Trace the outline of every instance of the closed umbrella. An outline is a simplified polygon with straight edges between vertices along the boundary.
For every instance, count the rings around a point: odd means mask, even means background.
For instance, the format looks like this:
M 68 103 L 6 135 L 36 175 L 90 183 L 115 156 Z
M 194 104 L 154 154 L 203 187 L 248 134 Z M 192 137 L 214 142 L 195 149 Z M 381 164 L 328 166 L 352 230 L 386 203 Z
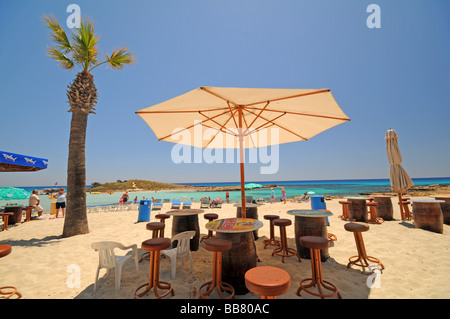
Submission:
M 238 148 L 240 152 L 240 169 L 242 212 L 245 218 L 245 197 L 244 148 L 254 148 L 306 140 L 330 128 L 350 120 L 340 108 L 336 102 L 329 89 L 271 89 L 249 88 L 211 87 L 200 87 L 179 96 L 136 112 L 150 127 L 160 141 L 165 141 L 203 148 Z M 200 126 L 211 130 L 215 133 L 208 137 L 195 138 Z M 257 138 L 258 134 L 263 133 L 272 136 L 270 128 L 276 128 L 277 138 Z M 179 134 L 192 137 L 180 139 Z M 218 146 L 218 141 L 223 141 L 222 145 Z
M 395 130 L 391 129 L 386 132 L 385 139 L 388 159 L 391 165 L 390 168 L 390 182 L 392 191 L 397 193 L 400 207 L 402 221 L 405 217 L 402 202 L 402 193 L 414 185 L 414 184 L 404 168 L 401 166 L 402 160 L 402 156 L 398 144 L 398 136 Z

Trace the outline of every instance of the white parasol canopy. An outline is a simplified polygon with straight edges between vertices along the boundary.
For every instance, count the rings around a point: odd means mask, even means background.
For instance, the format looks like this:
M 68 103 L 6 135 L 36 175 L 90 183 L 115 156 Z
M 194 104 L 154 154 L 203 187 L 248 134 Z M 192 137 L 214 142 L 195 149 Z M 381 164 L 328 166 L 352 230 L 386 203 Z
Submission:
M 261 147 L 306 140 L 330 128 L 350 120 L 340 108 L 329 89 L 274 89 L 254 88 L 200 87 L 191 91 L 166 101 L 136 112 L 151 128 L 159 140 L 205 148 L 240 148 L 242 213 L 245 214 L 245 201 L 243 148 Z M 198 138 L 199 127 L 211 132 Z M 184 134 L 184 139 L 177 138 L 180 134 Z M 267 138 L 259 138 L 263 132 Z

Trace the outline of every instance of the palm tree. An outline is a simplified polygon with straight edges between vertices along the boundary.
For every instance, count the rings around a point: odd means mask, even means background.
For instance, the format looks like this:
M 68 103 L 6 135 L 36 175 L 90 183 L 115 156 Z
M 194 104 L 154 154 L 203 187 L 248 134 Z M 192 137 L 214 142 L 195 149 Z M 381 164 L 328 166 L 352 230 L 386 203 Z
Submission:
M 114 69 L 121 69 L 125 66 L 135 61 L 133 54 L 127 48 L 115 49 L 110 55 L 106 54 L 104 62 L 98 59 L 97 44 L 99 38 L 95 36 L 93 22 L 88 19 L 82 21 L 80 27 L 74 30 L 69 38 L 54 16 L 45 15 L 42 20 L 50 30 L 50 36 L 55 45 L 48 48 L 48 55 L 59 63 L 57 64 L 65 69 L 73 69 L 78 66 L 81 70 L 72 83 L 68 85 L 67 95 L 70 108 L 68 112 L 72 113 L 69 144 L 69 150 L 67 174 L 67 211 L 63 231 L 63 237 L 68 237 L 89 232 L 86 209 L 86 185 L 85 162 L 85 141 L 88 115 L 94 112 L 98 98 L 98 94 L 91 71 L 102 64 L 107 64 Z

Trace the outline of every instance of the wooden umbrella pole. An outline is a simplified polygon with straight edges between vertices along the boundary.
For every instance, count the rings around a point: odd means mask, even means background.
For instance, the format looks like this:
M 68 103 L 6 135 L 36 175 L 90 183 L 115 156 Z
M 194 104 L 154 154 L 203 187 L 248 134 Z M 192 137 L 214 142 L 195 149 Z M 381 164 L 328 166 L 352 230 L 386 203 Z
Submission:
M 239 139 L 240 161 L 240 168 L 241 190 L 241 205 L 242 203 L 241 209 L 242 217 L 246 219 L 246 212 L 245 191 L 245 183 L 244 162 L 244 138 L 242 124 L 242 118 L 243 116 L 242 111 L 242 107 L 238 107 L 239 125 Z
M 404 220 L 405 220 L 405 216 L 403 206 L 402 193 L 398 193 L 398 199 L 400 207 L 401 219 Z

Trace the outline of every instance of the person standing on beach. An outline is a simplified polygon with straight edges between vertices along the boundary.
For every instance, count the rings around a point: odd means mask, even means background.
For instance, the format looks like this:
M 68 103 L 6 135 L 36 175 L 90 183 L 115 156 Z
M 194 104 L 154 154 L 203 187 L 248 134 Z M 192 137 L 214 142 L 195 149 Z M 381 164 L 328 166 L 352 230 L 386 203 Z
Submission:
M 282 191 L 282 199 L 284 203 L 285 205 L 286 203 L 286 192 L 284 188 L 285 187 L 281 187 Z
M 38 218 L 40 218 L 42 215 L 44 210 L 40 204 L 40 199 L 37 194 L 38 192 L 37 190 L 33 190 L 32 193 L 32 194 L 29 199 L 29 203 L 28 205 L 34 209 L 38 214 Z
M 65 217 L 65 203 L 66 195 L 64 192 L 64 188 L 60 188 L 58 194 L 57 192 L 56 209 L 56 218 L 58 218 L 59 211 L 60 207 L 62 212 L 62 217 Z
M 128 192 L 125 192 L 122 196 L 122 203 L 125 204 L 128 200 L 129 197 Z
M 275 203 L 275 192 L 273 188 L 271 188 L 271 199 L 270 197 L 271 204 Z
M 227 189 L 226 194 L 226 202 L 229 203 L 229 192 Z

